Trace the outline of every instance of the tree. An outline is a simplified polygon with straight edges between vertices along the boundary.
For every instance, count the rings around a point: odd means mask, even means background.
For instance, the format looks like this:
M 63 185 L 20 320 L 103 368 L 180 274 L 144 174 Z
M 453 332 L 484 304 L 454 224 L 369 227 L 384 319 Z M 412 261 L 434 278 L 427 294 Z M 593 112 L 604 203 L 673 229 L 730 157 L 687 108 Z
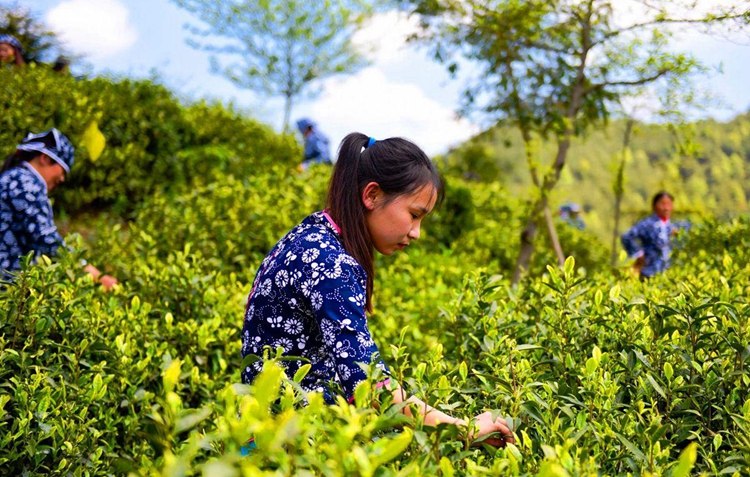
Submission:
M 17 38 L 23 46 L 24 52 L 24 58 L 26 62 L 41 62 L 50 60 L 55 53 L 62 53 L 62 49 L 55 33 L 47 29 L 41 20 L 28 9 L 14 4 L 10 5 L 0 5 L 0 34 L 10 34 Z
M 625 180 L 625 167 L 628 159 L 631 155 L 630 146 L 631 137 L 635 121 L 632 117 L 628 117 L 626 121 L 625 128 L 623 135 L 623 144 L 619 159 L 616 168 L 615 177 L 612 187 L 615 198 L 613 234 L 612 239 L 612 246 L 610 262 L 612 267 L 616 266 L 618 246 L 618 242 L 620 235 L 619 231 L 621 211 L 622 199 L 624 194 Z
M 354 50 L 351 40 L 353 34 L 369 12 L 367 5 L 359 0 L 322 0 L 318 1 L 292 0 L 173 0 L 179 5 L 196 16 L 208 26 L 204 29 L 190 27 L 193 38 L 188 41 L 194 47 L 217 54 L 234 55 L 239 61 L 222 66 L 216 56 L 212 56 L 212 70 L 223 75 L 242 88 L 247 88 L 273 96 L 282 96 L 285 101 L 283 127 L 287 130 L 294 102 L 318 80 L 340 73 L 352 72 L 364 64 L 364 59 Z M 229 43 L 222 45 L 198 43 L 195 38 L 214 36 L 229 39 Z
M 451 58 L 458 52 L 481 68 L 480 78 L 466 89 L 464 111 L 478 111 L 496 120 L 508 122 L 520 128 L 527 146 L 539 138 L 556 141 L 556 153 L 550 165 L 541 170 L 532 149 L 527 149 L 527 161 L 536 191 L 521 237 L 521 244 L 513 278 L 516 283 L 530 264 L 538 225 L 566 162 L 572 140 L 594 127 L 601 126 L 627 97 L 649 88 L 658 94 L 660 88 L 680 83 L 682 79 L 701 69 L 694 57 L 671 50 L 670 26 L 690 24 L 709 27 L 718 23 L 740 22 L 746 13 L 735 7 L 698 15 L 696 2 L 674 0 L 487 0 L 412 0 L 413 11 L 420 15 L 423 31 L 418 37 L 431 42 L 436 58 L 448 63 L 449 71 L 456 71 L 457 63 Z

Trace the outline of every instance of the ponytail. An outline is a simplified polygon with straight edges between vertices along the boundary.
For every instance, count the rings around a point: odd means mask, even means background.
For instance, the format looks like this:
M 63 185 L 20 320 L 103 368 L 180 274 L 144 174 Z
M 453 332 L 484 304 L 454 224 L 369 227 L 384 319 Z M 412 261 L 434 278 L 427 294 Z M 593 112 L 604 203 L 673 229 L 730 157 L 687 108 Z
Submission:
M 428 185 L 433 186 L 437 193 L 437 204 L 442 201 L 444 193 L 444 182 L 437 169 L 424 152 L 412 142 L 401 138 L 392 138 L 376 141 L 362 133 L 351 133 L 342 141 L 328 190 L 327 207 L 334 222 L 340 226 L 343 246 L 364 269 L 367 275 L 366 298 L 366 310 L 372 312 L 372 297 L 374 278 L 374 245 L 367 226 L 365 208 L 361 198 L 367 183 L 376 182 L 384 193 L 387 202 L 401 195 L 408 195 Z

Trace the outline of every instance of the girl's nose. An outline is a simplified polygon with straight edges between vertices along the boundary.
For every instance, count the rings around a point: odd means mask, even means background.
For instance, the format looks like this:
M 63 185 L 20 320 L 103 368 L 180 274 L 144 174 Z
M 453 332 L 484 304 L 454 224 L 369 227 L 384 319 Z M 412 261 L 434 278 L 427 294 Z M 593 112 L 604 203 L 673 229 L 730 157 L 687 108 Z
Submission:
M 408 235 L 409 239 L 415 240 L 419 239 L 420 235 L 420 225 L 416 225 L 418 226 L 412 228 Z

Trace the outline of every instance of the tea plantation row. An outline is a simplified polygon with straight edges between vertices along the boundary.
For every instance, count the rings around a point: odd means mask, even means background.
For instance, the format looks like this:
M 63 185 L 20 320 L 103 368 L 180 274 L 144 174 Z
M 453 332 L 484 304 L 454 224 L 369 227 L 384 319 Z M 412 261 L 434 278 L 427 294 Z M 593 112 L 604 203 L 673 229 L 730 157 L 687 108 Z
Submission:
M 0 71 L 8 90 L 1 140 L 11 144 L 27 130 L 57 125 L 77 140 L 88 123 L 96 122 L 108 140 L 104 154 L 94 162 L 81 147 L 75 171 L 55 199 L 55 208 L 75 217 L 64 226 L 84 237 L 67 236 L 74 251 L 26 268 L 0 295 L 0 475 L 93 475 L 214 476 L 248 475 L 672 475 L 750 475 L 750 437 L 749 222 L 709 223 L 694 228 L 669 273 L 645 283 L 607 267 L 608 253 L 594 237 L 566 227 L 559 230 L 567 251 L 577 258 L 561 270 L 545 268 L 555 260 L 541 243 L 530 279 L 513 289 L 504 277 L 512 267 L 524 204 L 497 184 L 466 183 L 449 176 L 447 200 L 426 225 L 422 241 L 407 252 L 379 260 L 371 329 L 385 359 L 405 388 L 452 414 L 468 417 L 490 408 L 512 421 L 518 442 L 501 451 L 474 445 L 453 427 L 429 428 L 408 419 L 366 384 L 358 388 L 356 405 L 325 406 L 318 396 L 302 396 L 292 377 L 272 363 L 251 387 L 240 384 L 240 333 L 245 300 L 258 264 L 279 237 L 306 215 L 322 207 L 329 170 L 317 167 L 302 175 L 292 171 L 300 152 L 296 142 L 219 105 L 182 105 L 168 90 L 148 82 L 59 78 L 31 68 L 17 76 Z M 119 277 L 123 286 L 105 295 L 77 266 L 81 256 Z M 253 435 L 260 448 L 249 457 L 240 457 L 239 447 Z
M 500 451 L 473 446 L 453 428 L 428 428 L 407 419 L 366 385 L 359 388 L 356 405 L 326 406 L 313 395 L 305 408 L 293 380 L 271 364 L 252 388 L 239 384 L 241 312 L 256 266 L 279 235 L 320 204 L 328 172 L 320 168 L 303 177 L 274 169 L 240 179 L 230 177 L 182 195 L 158 194 L 138 208 L 131 223 L 104 214 L 86 223 L 92 245 L 85 256 L 108 266 L 124 281 L 121 289 L 105 295 L 75 267 L 76 253 L 29 268 L 0 297 L 0 405 L 0 467 L 5 475 L 261 475 L 687 475 L 694 461 L 694 473 L 747 475 L 750 470 L 750 371 L 748 223 L 740 220 L 696 230 L 669 274 L 647 282 L 576 268 L 572 262 L 512 289 L 503 277 L 490 275 L 500 269 L 498 252 L 484 245 L 512 239 L 512 209 L 491 208 L 482 201 L 491 186 L 464 185 L 473 195 L 476 228 L 460 234 L 451 253 L 427 236 L 422 246 L 380 262 L 372 329 L 381 350 L 399 380 L 416 394 L 451 413 L 467 417 L 489 408 L 513 420 L 518 442 Z M 250 457 L 240 457 L 238 449 L 252 434 L 261 448 Z M 433 231 L 447 227 L 445 213 L 434 220 Z M 73 239 L 75 248 L 90 248 Z

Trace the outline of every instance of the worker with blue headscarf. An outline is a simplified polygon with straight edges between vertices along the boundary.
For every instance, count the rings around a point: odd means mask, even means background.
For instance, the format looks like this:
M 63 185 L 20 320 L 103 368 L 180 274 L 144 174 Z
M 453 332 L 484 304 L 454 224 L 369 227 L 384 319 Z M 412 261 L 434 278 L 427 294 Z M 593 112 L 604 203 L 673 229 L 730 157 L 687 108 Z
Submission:
M 560 217 L 563 222 L 580 230 L 585 230 L 585 223 L 581 215 L 581 208 L 579 204 L 571 202 L 562 205 L 559 209 L 560 213 Z
M 304 139 L 304 156 L 302 164 L 303 169 L 306 169 L 310 164 L 317 163 L 332 164 L 330 156 L 329 143 L 328 137 L 319 131 L 316 124 L 308 118 L 303 118 L 297 121 L 297 126 Z
M 11 65 L 20 66 L 24 65 L 23 50 L 22 46 L 19 40 L 13 36 L 8 34 L 0 34 L 0 65 Z
M 30 134 L 16 147 L 15 152 L 8 157 L 0 170 L 0 280 L 12 282 L 14 274 L 21 268 L 21 258 L 32 253 L 34 260 L 41 255 L 53 256 L 65 243 L 54 222 L 52 209 L 48 193 L 65 181 L 73 165 L 74 159 L 74 149 L 67 137 L 55 128 L 38 134 Z M 118 283 L 116 278 L 103 274 L 94 266 L 84 262 L 84 270 L 108 290 Z

